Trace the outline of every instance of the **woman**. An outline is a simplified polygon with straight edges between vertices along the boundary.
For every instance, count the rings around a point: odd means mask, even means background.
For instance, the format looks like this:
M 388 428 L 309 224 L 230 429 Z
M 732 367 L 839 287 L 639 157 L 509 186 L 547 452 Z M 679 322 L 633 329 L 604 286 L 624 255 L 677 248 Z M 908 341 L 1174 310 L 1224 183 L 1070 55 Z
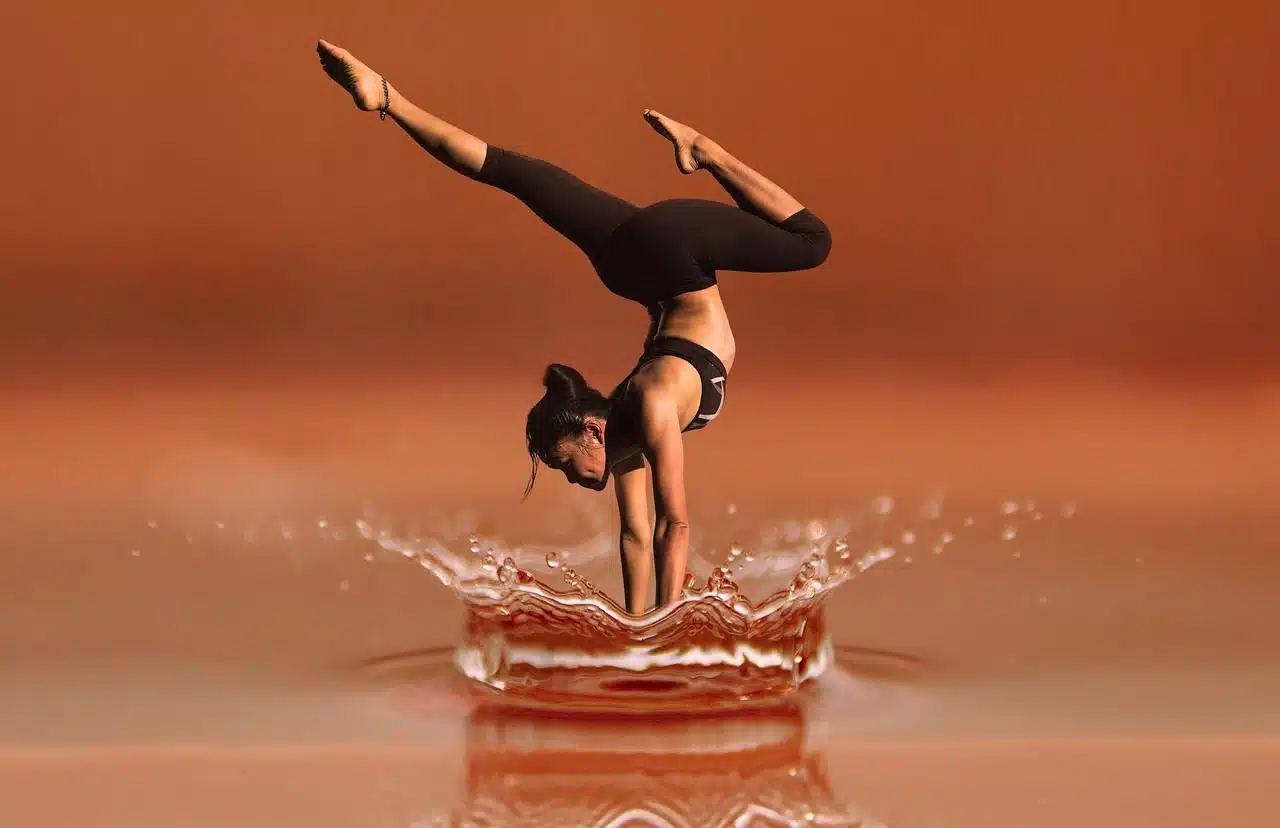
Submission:
M 577 370 L 552 363 L 544 375 L 545 394 L 528 414 L 525 439 L 534 466 L 525 495 L 531 490 L 539 460 L 574 483 L 600 492 L 612 475 L 620 514 L 624 593 L 628 612 L 642 614 L 650 578 L 656 568 L 656 595 L 661 607 L 681 598 L 687 565 L 689 527 L 684 484 L 682 433 L 706 427 L 720 412 L 736 346 L 717 286 L 716 271 L 779 272 L 812 269 L 825 261 L 832 242 L 826 225 L 785 191 L 688 126 L 653 111 L 643 113 L 649 124 L 673 144 L 678 170 L 687 175 L 703 168 L 715 176 L 739 206 L 697 199 L 670 199 L 642 208 L 597 189 L 552 164 L 491 145 L 413 105 L 382 77 L 343 49 L 321 40 L 316 47 L 326 73 L 352 95 L 359 109 L 390 117 L 430 154 L 461 174 L 512 194 L 585 253 L 608 290 L 646 306 L 651 323 L 640 362 L 608 397 L 588 385 Z M 650 544 L 645 463 L 652 469 L 656 519 Z

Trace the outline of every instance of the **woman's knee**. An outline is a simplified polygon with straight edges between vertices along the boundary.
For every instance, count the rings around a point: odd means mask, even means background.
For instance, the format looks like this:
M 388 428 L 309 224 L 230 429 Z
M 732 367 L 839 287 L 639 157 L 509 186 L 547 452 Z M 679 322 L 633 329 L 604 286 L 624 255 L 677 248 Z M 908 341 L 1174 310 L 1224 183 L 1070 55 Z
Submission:
M 806 208 L 786 220 L 783 225 L 786 229 L 804 239 L 804 267 L 813 268 L 824 263 L 829 255 L 832 245 L 832 239 L 830 231 L 826 224 L 812 212 Z
M 805 231 L 804 236 L 806 242 L 807 260 L 807 266 L 813 268 L 822 265 L 827 259 L 830 253 L 832 245 L 832 238 L 829 228 L 814 216 L 817 225 Z

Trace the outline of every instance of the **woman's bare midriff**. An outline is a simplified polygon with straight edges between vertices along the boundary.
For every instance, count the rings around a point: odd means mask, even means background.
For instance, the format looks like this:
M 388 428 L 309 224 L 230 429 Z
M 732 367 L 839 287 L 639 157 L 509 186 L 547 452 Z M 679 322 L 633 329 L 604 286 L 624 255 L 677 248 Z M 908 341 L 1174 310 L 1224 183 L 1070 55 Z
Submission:
M 691 341 L 708 349 L 723 362 L 727 373 L 731 371 L 736 351 L 736 345 L 718 287 L 712 286 L 705 289 L 682 294 L 660 303 L 661 319 L 657 329 L 657 336 L 678 337 Z

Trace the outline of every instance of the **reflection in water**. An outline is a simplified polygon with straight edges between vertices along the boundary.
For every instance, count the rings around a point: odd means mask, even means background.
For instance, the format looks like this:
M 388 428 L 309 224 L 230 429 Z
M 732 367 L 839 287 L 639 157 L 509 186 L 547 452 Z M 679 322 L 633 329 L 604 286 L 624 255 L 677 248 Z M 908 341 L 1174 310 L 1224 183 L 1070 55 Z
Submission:
M 470 713 L 466 733 L 467 788 L 464 805 L 451 814 L 438 813 L 413 823 L 413 828 L 444 826 L 505 826 L 509 828 L 567 826 L 660 826 L 706 828 L 717 826 L 882 826 L 838 801 L 831 791 L 822 754 L 810 744 L 805 712 L 797 703 L 764 710 L 715 716 L 651 718 L 561 717 L 483 706 Z

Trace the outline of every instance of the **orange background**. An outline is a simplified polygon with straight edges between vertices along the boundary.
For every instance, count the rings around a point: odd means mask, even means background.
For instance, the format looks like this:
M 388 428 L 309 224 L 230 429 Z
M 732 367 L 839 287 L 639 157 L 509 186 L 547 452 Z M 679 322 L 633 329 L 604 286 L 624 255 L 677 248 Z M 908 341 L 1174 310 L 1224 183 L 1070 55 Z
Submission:
M 123 7 L 56 3 L 25 7 L 9 40 L 8 126 L 2 131 L 0 360 L 10 381 L 63 383 L 146 376 L 211 377 L 520 375 L 535 389 L 541 366 L 556 359 L 578 365 L 599 385 L 628 367 L 644 335 L 643 311 L 605 292 L 580 254 L 509 197 L 458 177 L 426 156 L 390 123 L 361 115 L 320 70 L 312 46 L 321 35 L 352 50 L 423 106 L 493 142 L 543 156 L 637 203 L 686 194 L 725 198 L 710 177 L 680 178 L 666 146 L 639 118 L 649 105 L 691 122 L 792 191 L 833 227 L 835 250 L 821 271 L 786 276 L 729 274 L 721 280 L 740 344 L 740 379 L 824 373 L 839 365 L 909 363 L 926 371 L 1065 366 L 1253 377 L 1280 364 L 1280 251 L 1276 17 L 1266 4 L 1136 3 L 755 3 L 428 3 L 246 2 L 179 4 L 146 0 Z

